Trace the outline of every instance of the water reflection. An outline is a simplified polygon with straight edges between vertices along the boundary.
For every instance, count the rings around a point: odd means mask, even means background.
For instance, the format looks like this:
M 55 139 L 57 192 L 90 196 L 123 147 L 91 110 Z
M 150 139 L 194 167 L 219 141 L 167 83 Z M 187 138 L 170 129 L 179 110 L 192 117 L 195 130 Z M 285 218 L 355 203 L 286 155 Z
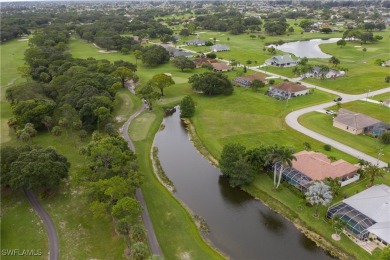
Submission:
M 209 163 L 195 148 L 191 142 L 179 116 L 179 108 L 173 115 L 164 118 L 165 128 L 156 134 L 155 143 L 159 151 L 158 155 L 162 166 L 166 174 L 174 184 L 177 190 L 176 196 L 194 212 L 205 219 L 210 229 L 207 236 L 217 248 L 225 253 L 232 259 L 314 259 L 318 260 L 329 259 L 323 250 L 311 251 L 305 248 L 299 240 L 301 233 L 289 222 L 238 188 L 231 188 L 226 179 L 222 177 L 220 171 Z M 283 244 L 283 250 L 279 250 L 280 244 Z
M 275 48 L 284 52 L 291 53 L 298 57 L 303 58 L 303 57 L 312 58 L 329 58 L 332 56 L 331 55 L 324 53 L 319 46 L 320 44 L 333 43 L 337 42 L 341 38 L 330 38 L 332 39 L 325 40 L 319 39 L 315 39 L 307 41 L 299 41 L 286 43 L 278 46 L 275 46 Z
M 248 201 L 251 201 L 252 199 L 253 198 L 249 195 L 245 196 L 237 196 L 237 190 L 235 193 L 234 190 L 239 188 L 232 188 L 229 184 L 228 180 L 224 176 L 220 175 L 218 181 L 220 191 L 226 202 L 231 203 L 229 204 L 239 206 L 241 205 Z
M 270 231 L 277 234 L 282 234 L 286 229 L 285 225 L 282 219 L 276 213 L 269 211 L 265 213 L 261 211 L 260 212 L 261 220 L 265 227 Z
M 318 247 L 315 242 L 306 237 L 307 236 L 301 233 L 299 240 L 301 245 L 306 249 L 313 252 L 318 250 Z

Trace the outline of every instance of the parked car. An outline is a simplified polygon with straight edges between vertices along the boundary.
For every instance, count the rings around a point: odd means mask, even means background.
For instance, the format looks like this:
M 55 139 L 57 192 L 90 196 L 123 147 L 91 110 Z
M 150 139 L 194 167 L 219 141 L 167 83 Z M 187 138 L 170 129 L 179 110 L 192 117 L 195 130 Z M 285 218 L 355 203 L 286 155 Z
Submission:
M 334 115 L 337 113 L 335 111 L 331 110 L 326 110 L 326 114 Z
M 342 100 L 342 97 L 338 97 L 333 100 L 334 102 L 338 102 Z

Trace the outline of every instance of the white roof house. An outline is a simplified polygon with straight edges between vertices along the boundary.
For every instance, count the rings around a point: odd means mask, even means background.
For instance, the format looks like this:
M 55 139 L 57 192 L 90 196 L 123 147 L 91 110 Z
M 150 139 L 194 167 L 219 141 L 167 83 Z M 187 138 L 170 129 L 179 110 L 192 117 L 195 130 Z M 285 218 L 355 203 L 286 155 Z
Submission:
M 371 187 L 355 195 L 343 200 L 342 202 L 332 206 L 328 209 L 327 217 L 331 218 L 336 215 L 340 216 L 349 226 L 349 230 L 353 233 L 360 239 L 366 239 L 369 237 L 373 238 L 386 245 L 390 244 L 390 187 L 384 184 L 380 184 Z
M 270 65 L 278 67 L 287 67 L 296 66 L 299 62 L 299 60 L 295 59 L 290 55 L 286 54 L 287 55 L 282 55 L 274 56 L 271 58 L 265 61 L 266 66 L 267 65 Z

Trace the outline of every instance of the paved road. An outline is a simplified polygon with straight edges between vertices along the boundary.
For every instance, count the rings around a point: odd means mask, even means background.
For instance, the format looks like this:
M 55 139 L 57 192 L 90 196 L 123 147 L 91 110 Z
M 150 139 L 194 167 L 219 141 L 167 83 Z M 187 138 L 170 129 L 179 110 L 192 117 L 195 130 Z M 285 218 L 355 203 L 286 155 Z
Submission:
M 38 213 L 44 224 L 46 229 L 49 243 L 49 260 L 58 260 L 59 258 L 59 241 L 55 226 L 52 220 L 49 215 L 42 206 L 34 193 L 28 190 L 24 190 L 24 192 L 31 204 L 35 211 Z
M 149 247 L 153 255 L 164 256 L 158 242 L 150 217 L 142 192 L 142 191 L 139 187 L 136 191 L 136 198 L 140 203 L 143 207 L 143 211 L 141 214 L 142 219 L 148 235 L 148 241 Z M 143 102 L 141 108 L 131 115 L 125 123 L 122 128 L 124 138 L 128 143 L 130 149 L 135 152 L 135 147 L 132 141 L 129 136 L 128 131 L 129 126 L 133 119 L 135 118 L 147 108 L 147 105 Z M 128 87 L 130 92 L 135 93 L 133 85 Z

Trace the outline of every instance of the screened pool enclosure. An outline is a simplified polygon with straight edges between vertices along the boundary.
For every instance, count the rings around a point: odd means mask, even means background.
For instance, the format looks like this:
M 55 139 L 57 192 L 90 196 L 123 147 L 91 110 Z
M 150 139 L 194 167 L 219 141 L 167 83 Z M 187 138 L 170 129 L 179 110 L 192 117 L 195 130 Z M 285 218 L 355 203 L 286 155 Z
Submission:
M 334 205 L 329 208 L 326 217 L 331 220 L 334 216 L 338 216 L 348 224 L 347 229 L 356 237 L 361 240 L 365 240 L 368 238 L 369 234 L 368 228 L 376 223 L 375 221 L 348 205 L 342 202 L 342 203 Z
M 282 174 L 282 179 L 286 181 L 294 186 L 303 192 L 306 192 L 311 184 L 312 180 L 311 178 L 305 175 L 299 171 L 291 167 L 287 166 L 284 167 Z M 279 161 L 273 166 L 277 173 L 280 171 L 281 166 L 281 162 Z

